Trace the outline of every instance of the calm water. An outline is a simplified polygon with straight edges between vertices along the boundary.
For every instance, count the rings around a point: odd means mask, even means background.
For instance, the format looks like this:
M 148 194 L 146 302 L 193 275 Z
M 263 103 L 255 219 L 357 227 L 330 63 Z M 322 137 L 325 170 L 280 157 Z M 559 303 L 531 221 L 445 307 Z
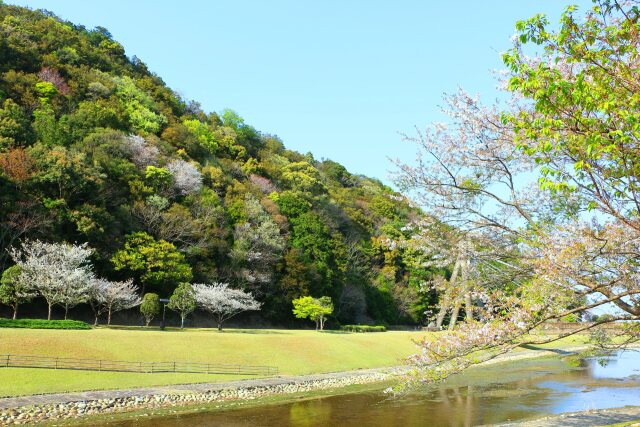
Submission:
M 603 359 L 548 359 L 477 368 L 450 380 L 438 389 L 424 390 L 399 399 L 387 399 L 379 390 L 248 408 L 190 414 L 164 418 L 142 419 L 107 424 L 111 426 L 143 427 L 214 426 L 228 427 L 261 426 L 331 426 L 376 427 L 399 426 L 467 426 L 496 423 L 564 412 L 619 407 L 627 405 L 640 405 L 640 352 L 631 351 L 620 353 Z

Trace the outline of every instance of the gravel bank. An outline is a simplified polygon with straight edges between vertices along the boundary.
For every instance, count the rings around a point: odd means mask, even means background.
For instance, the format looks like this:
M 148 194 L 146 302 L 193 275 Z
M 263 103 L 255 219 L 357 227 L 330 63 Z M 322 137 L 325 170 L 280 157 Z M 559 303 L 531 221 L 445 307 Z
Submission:
M 499 424 L 500 427 L 557 427 L 561 426 L 566 427 L 605 426 L 620 423 L 630 423 L 629 426 L 640 426 L 640 407 L 636 406 L 619 408 L 599 410 L 593 410 L 568 413 L 515 423 Z

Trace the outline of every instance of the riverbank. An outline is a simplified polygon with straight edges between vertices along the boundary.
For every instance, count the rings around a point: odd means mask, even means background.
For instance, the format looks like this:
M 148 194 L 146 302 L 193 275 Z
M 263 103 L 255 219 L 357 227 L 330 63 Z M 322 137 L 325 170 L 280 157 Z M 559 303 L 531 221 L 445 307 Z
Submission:
M 386 382 L 391 382 L 404 372 L 406 367 L 368 369 L 320 374 L 246 380 L 219 383 L 197 384 L 74 393 L 64 393 L 18 397 L 0 399 L 0 424 L 21 424 L 84 419 L 91 416 L 128 413 L 132 416 L 149 416 L 149 411 L 162 413 L 171 407 L 174 414 L 193 410 L 192 406 L 203 405 L 208 406 L 212 404 L 246 402 L 273 397 L 279 397 L 283 400 L 302 394 L 334 391 L 340 393 L 346 388 L 356 385 L 375 384 L 381 385 Z M 501 356 L 487 363 L 492 364 L 567 354 L 582 350 L 584 345 L 560 349 L 531 349 Z
M 180 385 L 149 388 L 41 395 L 0 399 L 0 425 L 14 425 L 36 423 L 48 421 L 76 419 L 81 417 L 143 410 L 147 411 L 170 407 L 189 407 L 195 405 L 235 401 L 248 401 L 278 395 L 290 395 L 337 389 L 350 386 L 386 382 L 402 372 L 402 368 L 385 368 L 289 377 L 268 378 L 219 383 Z
M 622 427 L 640 426 L 640 406 L 626 406 L 628 407 L 610 409 L 594 410 L 566 413 L 523 422 L 500 424 L 500 427 L 573 427 L 595 426 Z

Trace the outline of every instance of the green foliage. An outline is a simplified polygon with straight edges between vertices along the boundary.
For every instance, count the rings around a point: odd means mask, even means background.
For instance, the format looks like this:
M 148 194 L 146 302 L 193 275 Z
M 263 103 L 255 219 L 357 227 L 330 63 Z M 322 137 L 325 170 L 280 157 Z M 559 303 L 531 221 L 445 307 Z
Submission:
M 179 283 L 192 281 L 192 271 L 190 266 L 185 260 L 184 255 L 177 251 L 175 245 L 163 240 L 156 240 L 148 234 L 143 232 L 137 232 L 126 236 L 124 248 L 115 253 L 111 260 L 116 270 L 127 270 L 137 275 L 145 290 L 147 285 L 165 292 L 169 292 Z
M 31 131 L 29 121 L 21 107 L 10 98 L 5 100 L 0 111 L 0 151 L 16 145 L 17 143 L 24 142 L 31 140 Z
M 210 152 L 214 153 L 217 147 L 217 143 L 213 134 L 207 125 L 203 123 L 196 119 L 182 121 L 183 125 L 193 134 L 199 143 L 201 145 L 207 148 Z
M 310 296 L 304 296 L 306 297 L 301 297 L 292 301 L 293 307 L 293 314 L 300 319 L 310 319 L 316 322 L 316 330 L 323 330 L 325 317 L 332 314 L 334 309 L 332 301 L 330 297 L 324 296 L 319 298 L 315 298 Z
M 317 169 L 307 162 L 294 162 L 296 163 L 291 163 L 282 168 L 282 173 L 281 177 L 284 183 L 288 185 L 288 187 L 294 190 L 311 193 L 312 194 L 318 194 L 324 190 L 324 186 L 321 181 L 319 172 Z
M 158 294 L 152 293 L 148 293 L 143 296 L 142 302 L 140 306 L 140 313 L 144 316 L 145 320 L 145 325 L 148 326 L 155 316 L 160 313 L 161 306 Z
M 126 75 L 122 77 L 113 77 L 116 87 L 116 94 L 122 105 L 124 110 L 127 112 L 132 129 L 153 133 L 158 133 L 163 125 L 167 123 L 167 119 L 163 114 L 156 112 L 156 104 L 152 97 L 139 88 L 134 80 Z
M 5 319 L 0 319 L 0 328 L 15 328 L 38 329 L 56 329 L 79 330 L 84 330 L 91 329 L 90 325 L 84 322 L 75 320 L 54 320 L 32 319 L 19 319 L 15 320 Z
M 14 309 L 13 318 L 16 319 L 19 304 L 30 301 L 34 296 L 31 291 L 20 286 L 19 277 L 21 273 L 20 266 L 14 265 L 3 271 L 0 281 L 0 304 L 9 305 Z
M 145 179 L 148 184 L 158 192 L 163 192 L 170 188 L 172 184 L 172 174 L 168 169 L 152 166 L 147 166 L 145 172 Z
M 386 332 L 386 326 L 358 325 L 341 325 L 340 330 L 351 332 Z
M 56 88 L 52 83 L 48 82 L 38 82 L 35 86 L 35 90 L 40 97 L 42 102 L 49 102 L 54 96 L 58 94 L 58 90 Z
M 365 297 L 362 315 L 380 322 L 397 320 L 397 289 L 404 289 L 417 271 L 408 269 L 402 252 L 393 255 L 393 274 L 385 274 L 385 289 L 380 288 L 379 278 L 388 254 L 375 243 L 399 236 L 413 213 L 406 203 L 388 198 L 395 193 L 376 180 L 350 174 L 342 165 L 331 161 L 318 162 L 310 155 L 287 150 L 279 138 L 257 131 L 233 110 L 205 114 L 197 104 L 184 101 L 138 60 L 128 60 L 122 47 L 104 27 L 88 30 L 44 12 L 0 4 L 0 20 L 5 36 L 0 44 L 0 264 L 5 266 L 8 247 L 23 238 L 45 238 L 52 241 L 88 242 L 95 251 L 96 272 L 103 277 L 133 278 L 141 287 L 168 297 L 180 283 L 229 277 L 232 286 L 250 288 L 264 304 L 261 314 L 280 324 L 292 323 L 291 300 L 306 295 L 330 295 L 338 306 L 343 286 L 357 283 Z M 174 178 L 165 167 L 180 158 L 200 169 L 204 187 L 192 195 L 174 192 Z M 359 321 L 344 310 L 339 320 L 350 323 Z
M 167 307 L 172 310 L 179 312 L 181 317 L 181 328 L 184 328 L 184 320 L 186 316 L 195 310 L 197 306 L 197 302 L 193 288 L 190 283 L 181 283 L 174 291 L 169 300 Z

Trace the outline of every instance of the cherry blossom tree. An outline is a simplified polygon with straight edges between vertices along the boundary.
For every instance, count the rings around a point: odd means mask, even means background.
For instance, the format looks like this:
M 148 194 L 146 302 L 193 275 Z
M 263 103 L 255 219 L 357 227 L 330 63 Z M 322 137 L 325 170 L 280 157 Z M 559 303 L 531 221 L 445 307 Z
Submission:
M 245 200 L 245 209 L 247 221 L 236 226 L 234 233 L 234 245 L 230 254 L 232 259 L 238 266 L 239 276 L 255 291 L 260 295 L 268 292 L 267 286 L 272 283 L 276 265 L 282 258 L 286 244 L 285 240 L 281 235 L 279 227 L 272 218 L 265 210 L 257 199 L 251 195 L 246 195 Z
M 411 138 L 421 150 L 415 164 L 399 164 L 398 184 L 411 193 L 441 221 L 467 235 L 475 235 L 508 250 L 511 260 L 500 260 L 503 274 L 512 275 L 517 286 L 507 290 L 488 287 L 478 289 L 476 297 L 481 302 L 474 317 L 438 339 L 420 342 L 420 351 L 410 360 L 422 370 L 421 377 L 437 380 L 522 345 L 545 343 L 610 322 L 640 320 L 639 254 L 640 225 L 637 171 L 640 163 L 636 125 L 640 112 L 633 102 L 638 96 L 637 62 L 640 40 L 637 25 L 640 13 L 637 7 L 614 1 L 599 1 L 580 21 L 572 7 L 568 8 L 557 31 L 551 31 L 543 15 L 518 23 L 514 47 L 503 56 L 508 69 L 505 87 L 514 95 L 505 105 L 484 107 L 477 99 L 462 91 L 446 99 L 449 125 L 435 125 Z M 612 315 L 555 336 L 530 334 L 544 322 L 603 306 L 614 307 Z M 637 321 L 618 324 L 619 346 L 640 339 L 640 330 Z M 527 42 L 537 45 L 532 56 L 524 53 Z
M 53 305 L 58 304 L 65 308 L 65 319 L 69 308 L 87 300 L 89 289 L 94 278 L 89 258 L 93 251 L 85 244 L 49 243 L 38 240 L 25 240 L 19 248 L 12 248 L 8 251 L 13 260 L 21 268 L 20 281 L 27 287 L 34 289 L 48 302 L 48 320 L 50 320 Z
M 158 148 L 148 143 L 142 136 L 132 134 L 125 137 L 123 143 L 123 148 L 129 155 L 133 163 L 138 167 L 157 166 L 158 162 L 159 152 Z
M 198 306 L 211 314 L 214 318 L 217 324 L 218 330 L 222 331 L 222 326 L 223 322 L 244 311 L 259 310 L 262 304 L 253 298 L 251 293 L 229 287 L 227 283 L 212 283 L 211 285 L 201 284 L 194 284 L 193 287 Z
M 107 325 L 111 324 L 112 313 L 132 308 L 141 304 L 142 300 L 137 291 L 137 288 L 131 279 L 119 282 L 115 282 L 100 278 L 95 278 L 91 284 L 90 297 L 95 315 L 95 325 L 97 325 L 100 314 L 107 312 Z
M 199 192 L 202 186 L 202 176 L 196 167 L 192 163 L 177 159 L 168 164 L 166 168 L 171 172 L 173 177 L 174 187 L 180 195 L 185 195 Z

